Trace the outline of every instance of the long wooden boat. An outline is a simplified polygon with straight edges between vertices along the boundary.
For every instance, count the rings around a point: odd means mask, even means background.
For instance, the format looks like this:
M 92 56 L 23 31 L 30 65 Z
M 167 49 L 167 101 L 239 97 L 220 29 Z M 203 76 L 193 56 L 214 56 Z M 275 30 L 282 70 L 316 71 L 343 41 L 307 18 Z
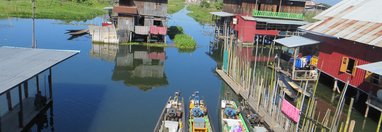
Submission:
M 198 94 L 200 93 L 197 90 L 191 97 L 189 103 L 189 107 L 190 111 L 189 116 L 189 132 L 213 132 L 213 128 L 212 126 L 211 119 L 208 115 L 207 111 L 207 105 L 205 104 L 205 100 L 201 99 Z
M 246 123 L 238 107 L 234 101 L 228 100 L 221 100 L 221 107 L 220 111 L 221 123 L 221 129 L 219 129 L 223 132 L 248 132 L 250 131 L 246 124 Z
M 180 97 L 180 93 L 179 92 L 175 92 L 175 94 L 173 97 L 169 97 L 169 98 L 165 106 L 155 127 L 154 132 L 186 132 L 186 119 L 184 111 L 184 99 Z
M 241 114 L 242 114 L 244 119 L 250 130 L 250 131 L 261 132 L 265 132 L 270 131 L 268 124 L 262 121 L 261 117 L 257 114 L 255 112 L 252 108 L 247 107 L 241 110 Z

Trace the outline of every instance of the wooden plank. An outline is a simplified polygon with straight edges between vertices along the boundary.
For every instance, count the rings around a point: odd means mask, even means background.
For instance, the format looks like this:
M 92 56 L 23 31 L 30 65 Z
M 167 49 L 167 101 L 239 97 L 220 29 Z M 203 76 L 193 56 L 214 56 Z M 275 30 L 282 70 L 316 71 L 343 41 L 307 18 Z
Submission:
M 14 107 L 13 111 L 10 111 L 3 116 L 2 115 L 1 122 L 1 131 L 4 132 L 18 132 L 23 130 L 22 126 L 20 129 L 19 125 L 19 121 L 18 123 L 19 118 L 20 104 L 19 104 Z M 23 101 L 23 113 L 24 117 L 23 122 L 24 126 L 26 126 L 31 123 L 31 122 L 39 113 L 45 109 L 47 108 L 52 101 L 48 99 L 47 103 L 44 107 L 37 110 L 35 109 L 34 102 L 35 97 L 28 97 L 30 98 L 25 98 Z
M 217 69 L 216 68 L 216 73 L 233 89 L 235 93 L 240 94 L 244 99 L 248 101 L 249 105 L 251 108 L 256 110 L 256 104 L 254 98 L 248 98 L 248 95 L 243 94 L 248 92 L 249 91 L 245 92 L 242 86 L 234 81 L 233 79 L 226 74 L 225 74 L 223 70 Z M 281 132 L 285 131 L 281 125 L 277 123 L 277 121 L 272 118 L 272 115 L 268 113 L 263 109 L 258 109 L 257 113 L 262 117 L 263 117 L 264 121 L 270 126 L 273 131 L 277 132 Z

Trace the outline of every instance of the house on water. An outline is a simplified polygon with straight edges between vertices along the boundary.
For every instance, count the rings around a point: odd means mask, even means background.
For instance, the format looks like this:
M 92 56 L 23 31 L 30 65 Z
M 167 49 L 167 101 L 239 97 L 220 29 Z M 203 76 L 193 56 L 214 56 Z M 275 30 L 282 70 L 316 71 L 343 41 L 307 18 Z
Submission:
M 263 41 L 270 42 L 277 36 L 284 36 L 299 35 L 297 32 L 297 27 L 308 23 L 304 21 L 305 0 L 244 0 L 240 1 L 234 0 L 224 0 L 223 11 L 225 13 L 233 14 L 234 16 L 221 15 L 221 13 L 211 13 L 215 16 L 220 17 L 234 17 L 228 21 L 229 25 L 229 31 L 234 31 L 234 36 L 239 42 L 246 43 L 254 43 L 256 38 Z M 219 32 L 222 30 L 220 27 Z M 219 25 L 224 25 L 222 24 L 216 24 Z
M 167 30 L 167 6 L 168 0 L 119 0 L 119 3 L 113 8 L 113 12 L 117 13 L 117 17 L 116 26 L 117 33 L 120 42 L 165 42 Z
M 26 48 L 4 47 L 0 47 L 0 60 L 2 61 L 0 64 L 0 100 L 3 104 L 0 116 L 0 132 L 14 132 L 25 131 L 33 125 L 33 121 L 39 114 L 44 113 L 52 106 L 53 98 L 52 68 L 61 62 L 79 53 L 79 51 L 36 49 Z
M 382 2 L 379 0 L 344 0 L 316 16 L 314 17 L 320 21 L 300 27 L 302 30 L 308 32 L 304 37 L 320 41 L 318 48 L 318 67 L 321 72 L 336 83 L 338 79 L 338 84 L 342 84 L 349 81 L 349 85 L 353 88 L 348 91 L 350 96 L 355 96 L 356 101 L 357 101 L 363 105 L 356 105 L 364 108 L 365 105 L 366 97 L 374 97 L 378 95 L 378 93 L 382 94 L 382 76 L 362 69 L 358 69 L 357 66 L 382 61 L 382 12 L 377 11 L 382 6 Z M 382 95 L 379 95 L 379 100 L 382 100 Z M 378 108 L 382 108 L 381 104 Z

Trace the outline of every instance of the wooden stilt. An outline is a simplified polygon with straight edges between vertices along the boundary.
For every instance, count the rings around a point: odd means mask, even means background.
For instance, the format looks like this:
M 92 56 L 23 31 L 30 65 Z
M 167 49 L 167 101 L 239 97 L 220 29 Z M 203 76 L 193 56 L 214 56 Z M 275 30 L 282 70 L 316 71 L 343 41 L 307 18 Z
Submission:
M 38 74 L 37 76 L 36 74 L 36 84 L 37 92 L 40 91 L 39 78 Z
M 366 108 L 364 117 L 367 118 L 369 110 L 369 105 L 366 104 Z M 368 98 L 367 102 L 370 103 L 370 98 Z
M 13 110 L 12 101 L 10 91 L 7 91 L 6 94 L 6 96 L 8 104 L 8 110 L 11 111 Z
M 380 130 L 380 128 L 382 120 L 382 113 L 380 113 L 380 116 L 377 128 L 376 132 L 379 132 Z
M 50 98 L 51 100 L 53 96 L 52 89 L 52 71 L 50 67 L 49 72 L 48 78 L 49 92 Z
M 353 132 L 354 131 L 355 123 L 356 123 L 355 120 L 351 120 L 349 128 L 349 131 L 347 132 Z
M 29 95 L 28 86 L 28 81 L 25 81 L 24 84 L 24 93 L 26 99 Z
M 19 114 L 19 126 L 21 129 L 24 125 L 23 124 L 23 107 L 22 92 L 21 85 L 20 83 L 18 87 L 19 97 L 19 105 L 20 103 L 19 107 L 20 105 L 20 110 L 18 114 Z
M 344 131 L 345 132 L 347 132 L 350 119 L 351 111 L 352 113 L 352 108 L 354 100 L 354 98 L 351 98 L 350 105 L 349 106 L 349 110 L 348 110 L 346 122 L 344 128 L 345 126 Z

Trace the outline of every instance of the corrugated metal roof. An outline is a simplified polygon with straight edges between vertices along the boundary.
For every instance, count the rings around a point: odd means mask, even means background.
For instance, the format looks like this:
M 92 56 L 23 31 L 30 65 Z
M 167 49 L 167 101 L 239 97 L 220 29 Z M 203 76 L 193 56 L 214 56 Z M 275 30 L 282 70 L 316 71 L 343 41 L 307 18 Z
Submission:
M 363 21 L 359 21 L 347 19 L 337 18 L 329 18 L 327 19 L 300 27 L 298 28 L 308 31 L 315 32 L 327 35 L 345 39 L 354 41 L 374 46 L 381 47 L 382 47 L 382 23 L 375 23 Z
M 250 16 L 241 16 L 244 20 L 253 21 L 263 22 L 268 23 L 275 24 L 279 24 L 294 25 L 304 25 L 309 23 L 305 21 L 292 20 L 278 19 L 260 18 Z
M 210 14 L 215 15 L 221 17 L 230 17 L 235 15 L 230 13 L 224 12 L 210 12 Z
M 382 1 L 378 0 L 344 0 L 339 3 L 325 11 L 321 13 L 314 18 L 322 20 L 317 22 L 300 27 L 300 29 L 313 32 L 336 37 L 370 45 L 380 47 L 382 47 L 382 12 L 377 10 L 382 6 Z
M 0 94 L 1 94 L 10 89 L 45 70 L 79 53 L 79 51 L 68 51 L 58 50 L 38 49 L 24 48 L 0 47 Z
M 273 40 L 276 42 L 290 48 L 303 46 L 317 44 L 321 42 L 314 40 L 300 36 L 293 36 L 291 37 L 284 38 Z
M 357 66 L 357 68 L 358 68 L 374 73 L 382 76 L 382 61 L 379 62 L 371 63 Z
M 323 20 L 327 18 L 333 17 L 347 19 L 361 21 L 373 22 L 378 23 L 382 23 L 382 12 L 378 10 L 382 7 L 382 1 L 380 0 L 343 0 L 337 4 L 314 17 L 314 18 L 319 20 Z

